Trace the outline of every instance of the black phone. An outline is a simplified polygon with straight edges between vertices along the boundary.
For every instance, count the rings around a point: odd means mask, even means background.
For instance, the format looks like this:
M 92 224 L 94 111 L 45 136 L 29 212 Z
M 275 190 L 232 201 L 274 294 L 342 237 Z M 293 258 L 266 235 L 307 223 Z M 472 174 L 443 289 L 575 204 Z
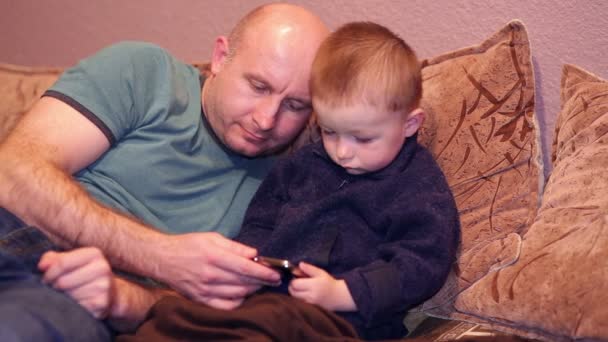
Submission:
M 297 266 L 297 265 L 293 263 L 286 259 L 282 259 L 262 256 L 255 256 L 252 260 L 256 262 L 260 263 L 266 266 L 271 267 L 284 272 L 288 272 L 297 277 L 300 277 L 304 275 L 301 271 Z

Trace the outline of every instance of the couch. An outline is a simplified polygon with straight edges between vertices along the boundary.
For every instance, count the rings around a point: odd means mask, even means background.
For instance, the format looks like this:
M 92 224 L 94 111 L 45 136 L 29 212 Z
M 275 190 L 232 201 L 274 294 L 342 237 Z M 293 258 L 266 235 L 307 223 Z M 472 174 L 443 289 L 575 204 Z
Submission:
M 589 340 L 608 340 L 608 189 L 608 82 L 574 65 L 564 65 L 561 86 L 561 108 L 555 129 L 551 154 L 552 172 L 546 180 L 540 143 L 541 135 L 535 111 L 535 81 L 529 40 L 525 25 L 515 19 L 479 44 L 443 54 L 423 61 L 423 108 L 428 116 L 418 139 L 432 151 L 444 171 L 457 202 L 462 224 L 462 240 L 458 258 L 443 288 L 433 297 L 412 310 L 404 322 L 414 328 L 413 340 L 534 339 L 549 341 Z M 61 73 L 62 68 L 37 68 L 0 64 L 0 142 L 21 117 Z M 320 138 L 313 118 L 293 148 Z M 206 63 L 194 64 L 205 73 Z

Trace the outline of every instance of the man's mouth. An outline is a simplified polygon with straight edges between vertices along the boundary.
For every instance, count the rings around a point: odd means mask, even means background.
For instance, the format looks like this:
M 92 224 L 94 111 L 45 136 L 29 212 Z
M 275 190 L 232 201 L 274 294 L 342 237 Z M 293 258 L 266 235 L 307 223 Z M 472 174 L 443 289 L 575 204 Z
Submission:
M 245 134 L 245 138 L 250 141 L 260 143 L 258 142 L 262 142 L 268 139 L 268 137 L 264 135 L 256 134 L 244 128 L 243 127 L 243 131 L 247 134 Z

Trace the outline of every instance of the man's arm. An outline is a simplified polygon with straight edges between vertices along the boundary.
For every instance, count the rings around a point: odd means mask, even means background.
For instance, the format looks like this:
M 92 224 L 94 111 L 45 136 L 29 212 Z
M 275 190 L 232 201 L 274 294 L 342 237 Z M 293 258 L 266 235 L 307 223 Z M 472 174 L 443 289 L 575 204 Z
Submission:
M 84 247 L 65 252 L 48 251 L 41 257 L 38 267 L 43 273 L 42 281 L 56 289 L 65 293 L 86 309 L 97 319 L 106 319 L 117 330 L 123 332 L 134 331 L 144 320 L 152 306 L 164 296 L 180 296 L 175 292 L 167 289 L 150 287 L 132 282 L 113 275 L 109 263 L 99 249 L 92 247 Z
M 0 205 L 7 208 L 28 223 L 40 228 L 57 243 L 64 247 L 70 247 L 93 245 L 100 247 L 109 257 L 114 265 L 124 269 L 150 275 L 150 270 L 146 270 L 145 248 L 136 248 L 139 240 L 150 242 L 156 239 L 161 239 L 161 234 L 145 227 L 129 218 L 114 212 L 98 203 L 72 178 L 71 174 L 90 164 L 109 148 L 109 141 L 94 124 L 70 106 L 53 98 L 43 97 L 23 119 L 0 147 Z
M 114 277 L 114 295 L 108 315 L 108 321 L 115 330 L 122 332 L 132 332 L 143 322 L 152 306 L 164 296 L 180 296 L 176 292 L 166 289 L 146 287 L 146 286 L 129 281 L 119 277 Z
M 145 226 L 139 222 L 103 206 L 93 199 L 70 175 L 92 163 L 110 147 L 108 140 L 96 126 L 72 107 L 54 98 L 43 97 L 23 119 L 0 147 L 0 204 L 30 224 L 37 226 L 57 243 L 65 247 L 96 246 L 100 248 L 115 267 L 162 281 L 193 299 L 202 302 L 208 302 L 215 297 L 226 298 L 242 297 L 258 288 L 261 281 L 276 282 L 280 278 L 277 273 L 250 260 L 257 252 L 253 249 L 231 241 L 214 233 L 197 233 L 182 235 L 167 235 Z
M 183 297 L 176 292 L 168 289 L 150 287 L 140 284 L 118 277 L 114 277 L 114 296 L 112 300 L 112 304 L 109 310 L 107 319 L 111 326 L 116 330 L 122 332 L 133 332 L 144 321 L 153 305 L 165 296 L 172 296 Z M 210 306 L 229 310 L 238 307 L 245 298 L 230 299 L 214 298 L 210 302 L 204 303 Z

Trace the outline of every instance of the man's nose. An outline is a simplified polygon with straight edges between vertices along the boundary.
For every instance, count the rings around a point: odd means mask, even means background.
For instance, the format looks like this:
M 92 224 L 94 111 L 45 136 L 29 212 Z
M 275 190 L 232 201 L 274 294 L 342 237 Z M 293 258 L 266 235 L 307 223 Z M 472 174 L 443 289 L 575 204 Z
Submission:
M 274 128 L 277 118 L 280 104 L 279 100 L 271 98 L 266 98 L 259 101 L 252 115 L 253 120 L 257 127 L 262 131 L 268 131 Z

